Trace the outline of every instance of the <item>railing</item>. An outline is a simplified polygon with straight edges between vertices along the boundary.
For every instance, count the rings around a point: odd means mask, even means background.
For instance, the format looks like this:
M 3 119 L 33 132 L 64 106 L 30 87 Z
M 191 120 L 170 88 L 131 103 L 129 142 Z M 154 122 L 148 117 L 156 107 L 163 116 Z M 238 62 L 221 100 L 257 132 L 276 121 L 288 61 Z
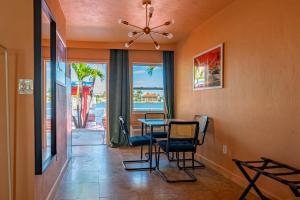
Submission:
M 10 129 L 10 121 L 9 106 L 10 108 L 9 99 L 9 88 L 8 81 L 9 83 L 8 76 L 8 51 L 6 47 L 0 44 L 0 49 L 2 49 L 4 54 L 5 81 L 5 95 L 6 119 L 6 129 L 7 155 L 7 160 L 8 178 L 8 182 L 9 196 L 9 200 L 12 200 L 12 182 L 11 165 L 12 167 L 11 160 L 11 156 Z

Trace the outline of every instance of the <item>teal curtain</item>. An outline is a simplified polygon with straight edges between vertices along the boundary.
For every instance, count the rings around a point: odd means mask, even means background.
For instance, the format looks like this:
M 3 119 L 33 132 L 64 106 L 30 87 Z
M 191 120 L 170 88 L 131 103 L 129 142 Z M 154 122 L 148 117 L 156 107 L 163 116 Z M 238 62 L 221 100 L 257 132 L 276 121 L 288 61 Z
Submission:
M 174 118 L 174 52 L 172 51 L 163 51 L 163 68 L 164 84 L 164 88 L 165 104 L 167 111 L 168 118 Z
M 129 128 L 130 116 L 130 96 L 129 73 L 128 51 L 124 50 L 110 49 L 110 57 L 109 80 L 109 125 L 110 143 L 111 147 L 116 147 L 123 146 L 127 145 L 127 142 L 122 134 L 120 130 L 119 120 L 119 116 L 123 116 L 128 124 Z

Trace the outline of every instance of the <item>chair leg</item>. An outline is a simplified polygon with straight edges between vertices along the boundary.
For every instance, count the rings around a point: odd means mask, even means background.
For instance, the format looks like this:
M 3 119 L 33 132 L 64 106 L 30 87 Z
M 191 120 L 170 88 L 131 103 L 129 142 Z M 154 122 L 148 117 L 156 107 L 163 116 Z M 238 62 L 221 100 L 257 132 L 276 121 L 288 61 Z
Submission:
M 158 147 L 157 161 L 157 168 L 159 171 L 160 158 L 160 147 Z
M 179 168 L 179 156 L 180 156 L 179 152 L 176 152 L 177 161 L 177 165 Z
M 185 166 L 185 152 L 183 152 L 183 169 L 185 170 L 186 169 Z M 179 159 L 178 158 L 178 160 L 179 160 Z
M 205 165 L 201 162 L 195 159 L 195 153 L 192 153 L 192 158 L 188 158 L 184 160 L 188 161 L 192 161 L 192 165 L 188 166 L 186 166 L 186 169 L 201 169 L 205 168 Z M 177 159 L 172 159 L 168 160 L 171 162 L 175 162 L 176 161 L 177 163 Z M 179 159 L 179 162 L 183 162 L 183 159 Z M 184 167 L 181 165 L 178 166 L 182 169 Z
M 196 168 L 195 167 L 195 161 L 194 156 L 194 152 L 192 152 L 192 169 Z
M 142 150 L 141 148 L 141 159 L 139 160 L 128 160 L 122 161 L 123 166 L 125 170 L 132 171 L 142 171 L 153 170 L 157 167 L 148 166 L 150 167 L 130 167 L 126 166 L 129 164 L 144 163 L 148 163 L 149 161 L 149 159 L 143 159 L 143 155 Z
M 183 171 L 190 177 L 187 179 L 174 179 L 172 180 L 167 177 L 164 172 L 162 172 L 159 168 L 159 159 L 158 161 L 157 170 L 158 174 L 162 177 L 163 180 L 169 183 L 187 182 L 193 182 L 197 181 L 197 178 L 191 173 L 187 170 L 186 171 L 186 167 Z M 179 156 L 179 152 L 176 152 L 177 162 L 178 167 L 179 165 L 179 160 L 180 160 Z M 158 159 L 160 154 L 161 153 L 158 153 Z M 185 157 L 185 154 L 182 156 Z M 160 147 L 159 150 L 160 152 Z M 168 157 L 168 152 L 167 155 Z M 185 163 L 184 164 L 185 166 Z
M 140 157 L 141 161 L 143 158 L 143 146 L 141 146 L 141 150 Z
M 154 152 L 155 159 L 155 163 L 157 169 L 158 162 L 157 155 L 157 148 L 155 144 L 154 143 L 155 154 Z

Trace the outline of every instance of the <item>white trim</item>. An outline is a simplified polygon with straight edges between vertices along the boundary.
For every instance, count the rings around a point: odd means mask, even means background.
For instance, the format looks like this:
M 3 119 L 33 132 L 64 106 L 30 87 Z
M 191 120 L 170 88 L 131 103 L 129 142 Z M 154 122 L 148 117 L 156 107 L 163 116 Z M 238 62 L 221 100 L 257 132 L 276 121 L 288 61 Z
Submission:
M 4 51 L 4 55 L 5 79 L 5 89 L 6 99 L 5 97 L 6 105 L 6 133 L 7 151 L 7 159 L 8 163 L 7 164 L 8 174 L 8 178 L 9 200 L 12 200 L 13 198 L 13 193 L 12 176 L 11 172 L 12 174 L 11 166 L 12 168 L 11 153 L 10 132 L 10 119 L 9 110 L 10 106 L 9 101 L 9 85 L 8 81 L 9 77 L 8 66 L 8 49 L 5 47 L 1 45 L 0 44 L 0 49 L 1 47 Z
M 61 34 L 57 31 L 56 32 L 58 36 L 65 48 L 67 48 L 66 44 L 62 38 Z M 67 56 L 66 55 L 66 57 L 67 57 Z
M 193 91 L 209 90 L 212 89 L 219 89 L 224 88 L 224 69 L 223 71 L 224 65 L 224 43 L 222 43 L 220 44 L 215 46 L 211 48 L 200 53 L 199 53 L 193 57 L 192 63 L 192 71 L 193 75 L 192 84 Z M 194 60 L 195 58 L 200 56 L 206 53 L 220 47 L 221 49 L 221 81 L 221 86 L 208 87 L 200 88 L 195 88 L 194 85 L 195 75 L 194 68 L 195 68 L 194 64 Z
M 130 110 L 131 114 L 139 114 L 149 112 L 164 112 L 165 114 L 167 107 L 166 109 L 165 98 L 164 96 L 164 105 L 163 110 L 140 110 L 138 111 L 133 108 L 133 103 L 134 105 L 133 98 L 134 87 L 133 84 L 133 69 L 134 65 L 138 65 L 145 66 L 147 65 L 151 66 L 156 65 L 156 67 L 162 67 L 163 71 L 164 70 L 164 66 L 163 63 L 159 63 L 143 62 L 130 62 L 131 66 L 129 66 L 129 70 L 130 88 Z M 165 89 L 163 85 L 162 90 L 164 94 Z
M 62 171 L 61 169 L 60 173 L 52 187 L 49 193 L 46 198 L 46 200 L 53 200 L 55 197 L 57 190 L 62 179 L 64 174 L 65 174 L 66 169 L 68 164 L 71 159 L 68 159 L 63 166 Z
M 157 67 L 163 67 L 163 63 L 157 62 L 159 63 L 152 62 L 154 63 L 148 62 L 131 62 L 133 68 L 133 65 L 162 65 Z

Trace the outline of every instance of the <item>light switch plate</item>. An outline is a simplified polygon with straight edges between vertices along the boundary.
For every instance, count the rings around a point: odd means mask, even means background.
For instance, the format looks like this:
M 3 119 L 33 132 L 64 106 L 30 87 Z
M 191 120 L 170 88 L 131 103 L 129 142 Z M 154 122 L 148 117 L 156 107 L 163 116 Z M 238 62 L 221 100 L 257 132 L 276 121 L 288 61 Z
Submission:
M 33 80 L 29 79 L 19 79 L 18 84 L 18 93 L 24 95 L 28 95 L 33 94 Z

